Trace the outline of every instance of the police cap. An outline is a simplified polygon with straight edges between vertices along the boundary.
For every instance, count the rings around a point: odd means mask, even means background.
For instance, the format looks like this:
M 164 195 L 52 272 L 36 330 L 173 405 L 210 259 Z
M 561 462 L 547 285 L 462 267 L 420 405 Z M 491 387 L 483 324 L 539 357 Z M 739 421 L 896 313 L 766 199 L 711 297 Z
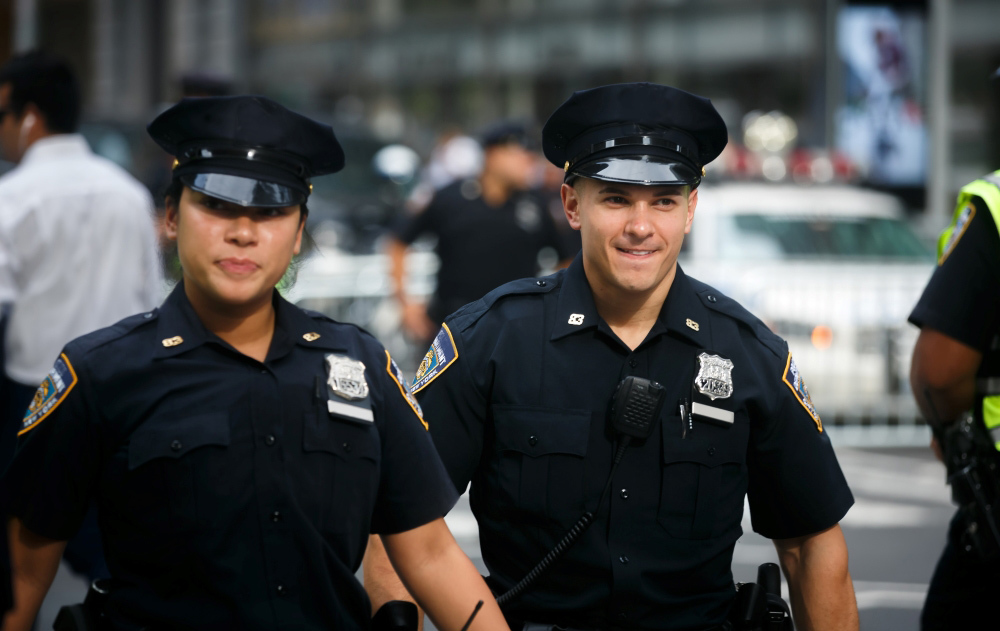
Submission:
M 176 159 L 174 172 L 186 186 L 203 193 L 247 207 L 278 207 L 299 205 L 305 202 L 310 192 L 310 177 L 338 172 L 344 165 L 344 153 L 330 126 L 313 121 L 261 96 L 235 96 L 186 98 L 162 113 L 148 125 L 147 130 L 155 142 Z
M 511 144 L 515 144 L 527 149 L 532 148 L 538 144 L 532 142 L 527 128 L 523 123 L 512 120 L 501 120 L 490 125 L 484 129 L 480 136 L 480 143 L 484 149 Z
M 604 86 L 576 92 L 551 115 L 542 132 L 544 154 L 549 161 L 565 170 L 567 177 L 578 176 L 606 181 L 648 185 L 699 185 L 704 165 L 715 159 L 722 151 L 729 139 L 724 122 L 709 100 L 672 87 L 648 83 L 631 83 Z

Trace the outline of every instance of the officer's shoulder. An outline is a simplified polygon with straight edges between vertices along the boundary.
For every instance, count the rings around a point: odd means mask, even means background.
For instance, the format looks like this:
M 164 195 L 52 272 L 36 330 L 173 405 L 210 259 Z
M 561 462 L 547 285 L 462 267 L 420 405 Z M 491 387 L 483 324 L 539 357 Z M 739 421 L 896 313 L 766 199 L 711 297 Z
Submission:
M 540 298 L 557 288 L 561 281 L 565 272 L 561 271 L 549 276 L 536 278 L 525 278 L 509 282 L 496 288 L 478 300 L 464 306 L 449 317 L 449 325 L 456 331 L 465 331 L 488 315 L 496 315 L 505 319 L 522 311 L 526 313 L 535 308 L 540 308 L 541 302 Z
M 382 345 L 375 336 L 362 327 L 352 323 L 342 322 L 330 317 L 322 312 L 296 307 L 302 311 L 305 315 L 316 323 L 317 332 L 322 332 L 330 335 L 345 342 L 356 340 L 367 346 L 382 349 Z
M 702 304 L 711 311 L 725 318 L 736 322 L 738 326 L 747 331 L 764 347 L 780 358 L 785 358 L 787 352 L 784 340 L 768 328 L 763 322 L 735 300 L 727 296 L 710 285 L 689 277 L 692 287 Z
M 155 333 L 154 323 L 158 320 L 159 310 L 154 309 L 127 317 L 114 324 L 83 335 L 70 342 L 66 347 L 67 352 L 77 359 L 82 359 L 94 354 L 109 350 L 116 352 L 133 343 L 147 334 Z

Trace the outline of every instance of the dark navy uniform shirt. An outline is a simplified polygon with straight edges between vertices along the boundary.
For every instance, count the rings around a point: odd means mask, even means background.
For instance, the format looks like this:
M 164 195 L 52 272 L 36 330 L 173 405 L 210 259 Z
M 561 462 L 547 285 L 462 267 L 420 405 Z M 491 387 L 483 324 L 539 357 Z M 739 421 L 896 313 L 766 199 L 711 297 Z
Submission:
M 493 587 L 502 592 L 514 585 L 558 542 L 584 511 L 595 511 L 597 519 L 576 544 L 509 607 L 513 619 L 607 628 L 611 626 L 642 629 L 702 629 L 723 622 L 735 594 L 730 566 L 735 542 L 740 537 L 745 494 L 749 493 L 753 529 L 767 537 L 786 538 L 815 533 L 837 524 L 854 501 L 785 343 L 732 300 L 685 275 L 679 268 L 659 317 L 644 342 L 632 352 L 599 316 L 579 256 L 568 269 L 546 278 L 515 281 L 450 316 L 417 373 L 413 388 L 428 416 L 432 437 L 458 490 L 471 481 L 470 502 L 479 522 L 482 551 Z M 666 402 L 654 433 L 644 444 L 629 447 L 615 475 L 609 505 L 595 508 L 611 468 L 614 445 L 607 431 L 607 410 L 617 383 L 629 374 L 652 379 L 666 387 Z M 697 358 L 702 353 L 732 362 L 729 396 L 712 399 L 692 384 L 702 373 Z M 696 404 L 691 431 L 682 439 L 681 400 Z
M 982 352 L 987 354 L 1000 330 L 1000 236 L 989 209 L 980 197 L 973 197 L 971 202 L 975 210 L 965 225 L 955 227 L 959 234 L 953 246 L 937 268 L 908 320 L 919 327 L 927 326 Z
M 517 192 L 499 208 L 492 207 L 483 200 L 479 184 L 475 179 L 456 182 L 440 190 L 425 209 L 396 227 L 395 234 L 403 242 L 409 244 L 423 234 L 434 234 L 438 239 L 436 251 L 441 261 L 434 298 L 428 308 L 429 316 L 437 323 L 442 322 L 447 315 L 464 305 L 480 298 L 493 289 L 512 280 L 536 275 L 538 271 L 538 252 L 546 247 L 553 247 L 562 259 L 569 259 L 575 252 L 568 250 L 569 244 L 561 237 L 545 204 L 531 192 Z
M 276 330 L 264 363 L 241 354 L 203 327 L 179 285 L 159 310 L 132 317 L 71 342 L 44 383 L 26 419 L 19 450 L 6 481 L 13 496 L 12 512 L 33 532 L 59 541 L 72 537 L 92 498 L 96 498 L 108 565 L 117 584 L 108 605 L 116 629 L 360 629 L 369 627 L 370 603 L 355 577 L 370 533 L 397 533 L 444 516 L 457 498 L 397 367 L 376 340 L 356 327 L 297 309 L 275 293 Z M 344 398 L 328 382 L 330 361 L 344 369 L 338 388 L 357 398 Z M 363 378 L 348 370 L 363 362 Z

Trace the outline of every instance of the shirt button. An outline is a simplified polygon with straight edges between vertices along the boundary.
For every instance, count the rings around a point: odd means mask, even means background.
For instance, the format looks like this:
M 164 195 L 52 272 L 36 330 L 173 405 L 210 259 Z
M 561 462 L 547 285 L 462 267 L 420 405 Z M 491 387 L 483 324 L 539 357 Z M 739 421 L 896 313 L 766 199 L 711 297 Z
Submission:
M 260 373 L 263 374 L 267 374 L 267 370 L 265 369 L 261 369 Z
M 283 596 L 287 594 L 288 590 L 287 589 L 283 584 L 279 584 L 276 588 L 276 591 L 279 596 Z
M 536 280 L 536 285 L 540 287 L 545 287 L 547 284 L 547 282 L 543 280 L 538 280 L 537 282 Z
M 710 447 L 708 450 L 708 455 L 710 456 L 714 456 L 716 452 L 716 450 L 714 447 Z
M 281 521 L 282 517 L 280 511 L 276 510 L 272 512 L 271 516 L 271 520 L 276 523 Z
M 348 453 L 352 452 L 352 447 L 350 443 L 347 442 L 343 443 L 342 448 Z
M 622 499 L 628 499 L 629 495 L 628 490 L 626 489 L 621 489 L 620 495 Z
M 538 440 L 536 436 L 533 435 L 528 438 L 529 445 L 534 446 L 537 444 Z
M 275 444 L 276 442 L 276 437 L 272 434 L 268 434 L 265 439 L 265 443 L 267 446 L 271 446 Z
M 710 294 L 706 296 L 706 297 L 709 302 L 713 303 L 717 302 L 717 298 L 713 295 Z
M 629 360 L 629 366 L 633 368 L 636 368 L 638 362 L 637 362 L 634 358 Z
M 146 319 L 148 319 L 152 318 L 153 313 L 145 313 L 143 317 Z
M 172 451 L 176 452 L 180 451 L 183 447 L 183 443 L 179 440 L 174 440 L 173 442 L 172 440 L 170 447 Z
M 628 557 L 622 554 L 619 558 L 620 563 L 624 565 L 627 565 L 629 561 Z

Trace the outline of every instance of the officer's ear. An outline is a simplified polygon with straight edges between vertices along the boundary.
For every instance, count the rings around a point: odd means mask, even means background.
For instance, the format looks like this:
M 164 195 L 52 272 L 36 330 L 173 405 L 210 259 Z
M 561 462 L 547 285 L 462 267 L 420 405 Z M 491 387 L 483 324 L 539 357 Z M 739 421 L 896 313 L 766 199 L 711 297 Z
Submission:
M 581 192 L 574 186 L 567 183 L 562 183 L 560 193 L 565 215 L 570 226 L 575 230 L 580 230 L 581 226 L 580 218 L 581 196 Z
M 694 215 L 698 200 L 698 188 L 690 188 L 688 195 L 688 200 L 687 217 L 685 229 L 685 234 L 689 234 L 692 227 Z
M 164 200 L 164 209 L 163 224 L 165 236 L 171 241 L 175 241 L 177 237 L 177 229 L 179 218 L 179 206 L 180 200 L 172 195 L 167 195 Z

